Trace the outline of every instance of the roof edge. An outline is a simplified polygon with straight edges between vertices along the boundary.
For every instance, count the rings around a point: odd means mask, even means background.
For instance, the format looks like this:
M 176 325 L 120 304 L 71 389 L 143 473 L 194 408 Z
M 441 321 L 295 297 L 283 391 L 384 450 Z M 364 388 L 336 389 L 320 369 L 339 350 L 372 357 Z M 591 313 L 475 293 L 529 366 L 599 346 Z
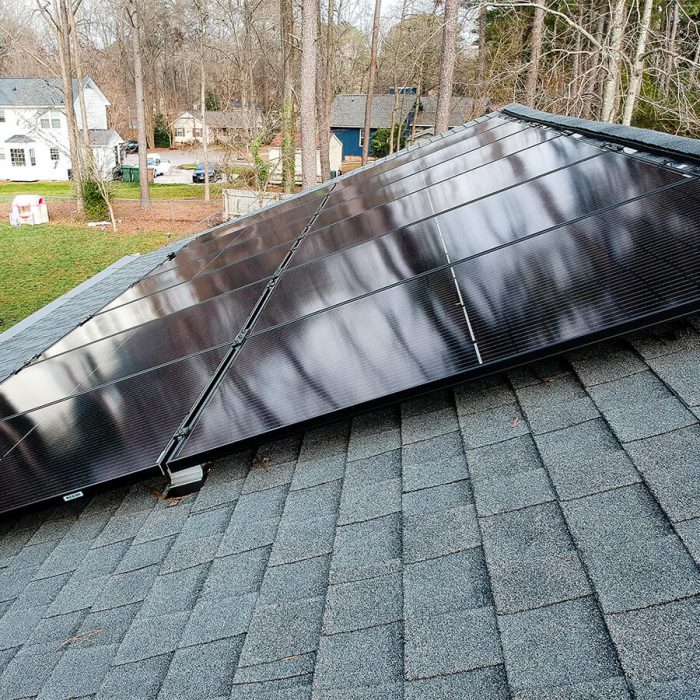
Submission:
M 625 146 L 700 163 L 700 140 L 665 133 L 652 130 L 572 117 L 561 116 L 538 110 L 516 103 L 504 106 L 501 111 L 505 114 L 532 122 L 564 129 L 570 129 L 579 133 Z

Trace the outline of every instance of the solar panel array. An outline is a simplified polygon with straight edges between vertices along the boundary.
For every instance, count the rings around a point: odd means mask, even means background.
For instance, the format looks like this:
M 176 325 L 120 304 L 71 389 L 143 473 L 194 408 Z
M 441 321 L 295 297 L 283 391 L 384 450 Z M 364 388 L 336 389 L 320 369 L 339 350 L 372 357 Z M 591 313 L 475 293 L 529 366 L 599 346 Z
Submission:
M 495 114 L 242 220 L 212 230 L 200 236 L 0 386 L 0 512 L 61 495 L 167 463 L 172 470 L 185 467 L 239 444 L 506 366 L 696 309 L 700 306 L 699 210 L 700 184 L 686 172 L 551 129 Z

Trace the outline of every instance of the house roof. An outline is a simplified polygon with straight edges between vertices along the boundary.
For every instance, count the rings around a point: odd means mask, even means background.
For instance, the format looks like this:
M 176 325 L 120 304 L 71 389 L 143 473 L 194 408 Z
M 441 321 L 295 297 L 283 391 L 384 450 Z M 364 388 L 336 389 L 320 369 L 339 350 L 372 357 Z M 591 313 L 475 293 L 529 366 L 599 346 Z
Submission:
M 475 100 L 469 97 L 452 97 L 448 126 L 452 127 L 459 126 L 479 115 L 475 113 L 478 106 Z M 438 98 L 435 96 L 422 96 L 420 99 L 421 108 L 416 119 L 416 127 L 434 128 L 436 116 Z
M 55 78 L 11 78 L 0 78 L 0 107 L 23 106 L 49 107 L 63 105 L 64 101 L 62 85 L 62 81 Z M 109 102 L 91 78 L 85 77 L 82 84 L 96 91 L 104 100 L 108 106 Z M 73 79 L 73 91 L 77 98 L 77 80 Z
M 110 146 L 122 142 L 123 140 L 117 132 L 113 129 L 109 128 L 110 129 L 89 129 L 89 136 L 90 144 L 94 146 Z
M 261 118 L 258 111 L 244 108 L 228 111 L 205 111 L 205 117 L 208 127 L 215 128 L 249 129 L 259 126 L 261 122 Z M 201 121 L 201 115 L 197 112 L 184 112 L 175 119 L 192 119 L 198 123 Z
M 357 698 L 462 699 L 690 698 L 696 695 L 700 674 L 700 317 L 692 316 L 503 373 L 217 459 L 200 492 L 181 499 L 163 500 L 159 478 L 118 487 L 84 500 L 0 521 L 0 697 L 77 698 Z M 96 284 L 0 347 L 6 373 L 12 371 L 173 251 L 145 255 Z
M 402 93 L 397 95 L 373 95 L 372 100 L 372 107 L 371 128 L 390 128 L 396 100 L 398 97 L 398 105 L 394 115 L 396 123 L 403 123 L 414 106 L 415 102 L 415 95 Z M 367 95 L 353 94 L 343 94 L 335 97 L 332 103 L 330 124 L 332 128 L 363 128 Z
M 283 136 L 282 132 L 278 132 L 273 138 L 269 145 L 274 148 L 282 148 Z M 294 141 L 296 149 L 301 146 L 301 133 L 296 131 Z M 332 133 L 330 135 L 330 140 L 340 141 L 339 140 L 336 135 Z M 317 148 L 319 145 L 319 137 L 317 133 L 316 138 L 316 142 Z
M 34 143 L 34 140 L 26 134 L 15 134 L 4 141 L 9 144 L 16 143 Z

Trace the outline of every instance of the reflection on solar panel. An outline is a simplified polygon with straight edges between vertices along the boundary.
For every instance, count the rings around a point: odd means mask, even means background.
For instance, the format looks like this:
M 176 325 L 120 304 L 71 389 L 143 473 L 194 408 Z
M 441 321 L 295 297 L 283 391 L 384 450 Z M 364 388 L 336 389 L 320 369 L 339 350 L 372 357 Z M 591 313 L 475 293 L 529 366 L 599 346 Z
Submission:
M 240 444 L 504 368 L 700 308 L 700 184 L 691 160 L 669 162 L 651 146 L 648 152 L 609 148 L 604 139 L 537 124 L 514 111 L 493 114 L 246 218 L 207 231 L 0 386 L 0 513 L 149 469 L 179 470 Z

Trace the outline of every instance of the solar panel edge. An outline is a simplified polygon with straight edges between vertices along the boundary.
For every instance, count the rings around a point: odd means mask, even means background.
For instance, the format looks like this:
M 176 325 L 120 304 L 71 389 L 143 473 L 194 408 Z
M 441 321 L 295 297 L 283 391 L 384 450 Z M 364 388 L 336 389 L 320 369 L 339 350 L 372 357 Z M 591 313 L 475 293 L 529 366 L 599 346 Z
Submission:
M 191 455 L 182 456 L 176 455 L 168 461 L 168 466 L 175 470 L 180 470 L 214 459 L 228 455 L 237 450 L 257 445 L 263 442 L 280 439 L 372 411 L 398 404 L 438 390 L 456 387 L 474 380 L 514 369 L 537 360 L 543 360 L 594 345 L 603 340 L 612 340 L 632 332 L 638 332 L 662 323 L 671 322 L 699 312 L 700 304 L 697 300 L 671 310 L 651 314 L 637 322 L 619 324 L 611 335 L 606 329 L 592 335 L 570 339 L 560 344 L 551 347 L 545 352 L 539 349 L 529 350 L 499 362 L 487 362 L 465 372 L 371 400 L 340 409 L 336 411 L 288 425 Z

